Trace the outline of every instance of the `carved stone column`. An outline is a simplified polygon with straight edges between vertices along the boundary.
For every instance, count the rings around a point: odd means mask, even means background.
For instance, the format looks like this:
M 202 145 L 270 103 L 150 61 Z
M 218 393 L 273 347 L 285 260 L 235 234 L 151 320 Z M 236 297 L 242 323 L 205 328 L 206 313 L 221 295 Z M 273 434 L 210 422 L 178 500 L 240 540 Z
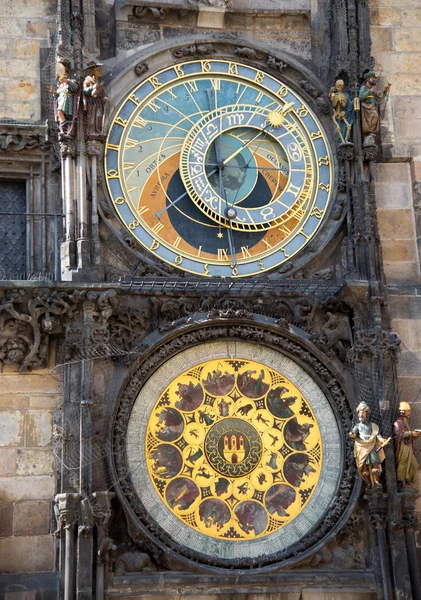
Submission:
M 92 596 L 93 576 L 92 568 L 93 560 L 93 538 L 94 520 L 92 510 L 88 499 L 86 498 L 80 502 L 80 518 L 78 530 L 77 559 L 77 594 L 76 596 L 78 600 L 91 600 Z
M 62 275 L 65 279 L 65 274 L 74 269 L 76 258 L 75 235 L 75 191 L 74 187 L 75 165 L 75 144 L 73 139 L 68 136 L 62 136 L 60 142 L 60 146 L 62 166 L 62 189 L 65 219 L 65 238 L 61 245 L 61 265 Z
M 405 533 L 405 537 L 409 566 L 409 571 L 411 583 L 413 600 L 421 600 L 421 589 L 419 569 L 417 557 L 416 539 L 417 517 L 415 510 L 416 506 L 416 501 L 420 495 L 416 489 L 408 487 L 404 487 L 400 493 L 402 506 L 403 525 Z
M 91 183 L 91 235 L 92 267 L 98 271 L 99 278 L 103 278 L 101 255 L 101 250 L 99 238 L 98 198 L 97 194 L 98 182 L 98 161 L 102 151 L 102 145 L 100 141 L 96 140 L 88 140 L 86 144 L 86 152 L 90 160 L 90 169 L 91 175 L 90 179 Z
M 75 558 L 75 528 L 78 521 L 78 511 L 80 498 L 80 494 L 70 493 L 57 494 L 55 500 L 58 519 L 59 529 L 65 531 L 65 537 L 64 564 L 61 565 L 62 569 L 61 576 L 64 580 L 64 584 L 62 587 L 64 600 L 74 600 Z
M 110 518 L 112 513 L 111 502 L 115 495 L 113 492 L 105 491 L 103 492 L 95 492 L 92 496 L 92 507 L 95 523 L 97 530 L 96 575 L 96 600 L 103 600 L 104 596 L 105 579 L 109 569 L 110 552 L 117 549 L 113 542 L 108 536 Z
M 381 575 L 381 583 L 383 590 L 383 596 L 384 600 L 394 600 L 391 582 L 391 573 L 386 532 L 387 522 L 387 495 L 383 493 L 383 489 L 372 489 L 366 491 L 364 498 L 367 502 L 370 516 L 370 522 L 375 530 L 378 549 L 378 553 Z

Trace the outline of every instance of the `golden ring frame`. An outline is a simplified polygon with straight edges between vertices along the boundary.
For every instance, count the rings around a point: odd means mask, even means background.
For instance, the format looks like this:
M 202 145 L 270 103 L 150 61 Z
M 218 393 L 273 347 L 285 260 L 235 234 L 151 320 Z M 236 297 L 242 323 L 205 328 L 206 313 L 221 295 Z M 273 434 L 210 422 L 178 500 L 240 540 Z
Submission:
M 282 264 L 297 254 L 307 245 L 317 232 L 324 221 L 330 205 L 333 189 L 333 164 L 331 148 L 326 135 L 320 122 L 309 106 L 290 88 L 267 73 L 249 65 L 243 65 L 248 68 L 271 79 L 280 85 L 280 90 L 285 90 L 285 96 L 289 91 L 302 105 L 301 109 L 310 113 L 318 128 L 316 136 L 310 134 L 304 123 L 301 122 L 301 127 L 306 133 L 307 142 L 312 145 L 315 156 L 314 140 L 322 137 L 327 150 L 327 155 L 322 159 L 328 161 L 324 164 L 329 167 L 329 183 L 326 190 L 328 195 L 325 208 L 322 214 L 316 216 L 318 221 L 311 235 L 305 234 L 302 230 L 314 209 L 314 203 L 309 207 L 301 223 L 301 227 L 298 232 L 294 232 L 295 236 L 302 234 L 306 241 L 288 255 L 284 247 L 291 239 L 284 239 L 270 249 L 250 258 L 238 259 L 237 265 L 230 265 L 232 270 L 231 277 L 238 277 L 251 276 L 274 268 Z M 125 131 L 121 137 L 121 141 L 126 138 L 136 116 L 153 97 L 164 91 L 176 82 L 181 82 L 199 78 L 206 79 L 212 75 L 224 77 L 246 82 L 248 86 L 265 89 L 267 94 L 277 100 L 283 99 L 265 86 L 240 75 L 231 75 L 224 72 L 210 72 L 207 67 L 213 62 L 224 63 L 234 67 L 243 66 L 238 62 L 221 59 L 192 61 L 176 64 L 160 70 L 141 82 L 137 87 L 132 90 L 122 102 L 110 126 L 105 149 L 105 165 L 107 158 L 107 150 L 110 144 L 109 140 L 112 129 L 117 120 L 121 118 L 119 114 L 126 101 L 135 95 L 136 90 L 148 82 L 154 87 L 153 91 L 139 104 L 125 123 Z M 208 264 L 215 265 L 229 264 L 230 260 L 226 261 L 204 258 L 181 251 L 162 239 L 156 236 L 152 230 L 140 221 L 136 207 L 132 206 L 123 177 L 120 181 L 124 194 L 124 200 L 128 205 L 132 213 L 134 221 L 146 229 L 151 237 L 157 240 L 156 243 L 166 248 L 176 255 L 175 261 L 171 261 L 159 255 L 156 257 L 170 265 L 192 273 L 196 275 L 209 276 Z M 156 88 L 152 82 L 159 74 L 172 69 L 176 70 L 177 76 L 168 83 Z M 180 75 L 183 65 L 199 62 L 202 66 L 202 72 L 192 75 Z M 203 273 L 187 269 L 182 266 L 183 256 L 203 265 L 204 269 Z M 251 262 L 258 262 L 259 268 L 252 273 L 240 274 L 237 267 Z M 278 252 L 283 254 L 283 258 L 275 264 L 264 267 L 262 260 L 267 257 Z M 114 201 L 118 215 L 129 232 L 149 251 L 154 251 L 139 239 L 119 212 L 118 207 Z M 318 170 L 311 192 L 315 201 L 316 195 L 314 191 L 319 188 Z M 119 166 L 122 161 L 123 148 L 120 141 L 119 148 Z M 106 174 L 107 187 L 111 198 L 113 197 Z M 299 115 L 295 114 L 295 118 L 300 121 Z
M 319 481 L 322 462 L 322 444 L 319 426 L 308 402 L 292 382 L 260 362 L 240 358 L 234 361 L 219 359 L 202 363 L 178 375 L 158 398 L 149 418 L 145 441 L 146 464 L 150 478 L 161 500 L 174 515 L 190 527 L 207 536 L 236 541 L 258 538 L 278 531 L 297 517 L 308 503 Z M 281 410 L 282 403 L 272 401 L 280 387 L 284 388 L 282 396 L 290 398 L 290 405 Z M 296 423 L 309 433 L 302 442 L 293 441 Z M 240 443 L 245 430 L 242 448 L 248 450 L 238 464 L 232 462 L 232 455 L 241 451 Z M 217 441 L 207 442 L 217 429 L 222 430 L 219 446 Z M 253 525 L 253 512 L 257 513 L 258 525 Z M 250 449 L 254 442 L 255 454 Z M 258 373 L 265 376 L 259 381 Z

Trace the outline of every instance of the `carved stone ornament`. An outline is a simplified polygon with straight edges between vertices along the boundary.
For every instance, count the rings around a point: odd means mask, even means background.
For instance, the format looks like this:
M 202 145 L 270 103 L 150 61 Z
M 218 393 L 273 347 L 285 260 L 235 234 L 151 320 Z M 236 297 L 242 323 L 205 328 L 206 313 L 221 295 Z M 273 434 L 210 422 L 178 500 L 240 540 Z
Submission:
M 146 73 L 149 69 L 149 66 L 147 62 L 143 61 L 141 61 L 135 66 L 134 70 L 136 75 L 139 77 Z
M 274 57 L 269 55 L 267 58 L 267 66 L 281 73 L 287 68 L 288 68 L 288 65 L 280 60 L 279 61 Z
M 176 58 L 181 58 L 187 56 L 194 56 L 198 55 L 200 56 L 211 55 L 216 51 L 212 44 L 194 44 L 176 49 L 173 52 L 173 56 Z
M 151 353 L 146 355 L 137 369 L 133 371 L 120 397 L 115 416 L 113 428 L 113 455 L 117 479 L 122 482 L 115 488 L 129 515 L 135 513 L 136 517 L 131 526 L 154 541 L 163 552 L 176 552 L 181 562 L 193 560 L 209 567 L 236 568 L 258 567 L 273 570 L 280 561 L 284 564 L 293 563 L 315 551 L 327 534 L 338 531 L 353 509 L 352 497 L 356 499 L 358 484 L 355 474 L 351 440 L 343 436 L 344 459 L 341 481 L 335 502 L 331 504 L 320 525 L 296 543 L 278 552 L 256 558 L 230 559 L 205 555 L 189 548 L 174 541 L 151 516 L 145 508 L 136 492 L 130 477 L 127 477 L 128 469 L 126 450 L 126 433 L 133 405 L 140 391 L 155 370 L 162 364 L 180 352 L 199 344 L 215 340 L 243 340 L 276 349 L 302 364 L 321 383 L 343 432 L 349 431 L 352 419 L 352 413 L 340 383 L 321 361 L 300 343 L 298 337 L 294 340 L 287 330 L 275 326 L 265 326 L 249 321 L 243 324 L 235 323 L 228 319 L 219 322 L 214 321 L 191 329 L 187 326 L 178 337 L 165 341 Z
M 146 17 L 148 14 L 150 12 L 154 18 L 161 20 L 165 18 L 166 14 L 165 10 L 163 8 L 159 8 L 150 6 L 134 6 L 133 9 L 133 15 L 138 18 L 142 19 Z
M 20 127 L 16 125 L 0 124 L 0 152 L 20 152 L 23 150 L 34 150 L 32 149 L 43 147 L 47 145 L 47 128 L 44 126 L 30 126 Z

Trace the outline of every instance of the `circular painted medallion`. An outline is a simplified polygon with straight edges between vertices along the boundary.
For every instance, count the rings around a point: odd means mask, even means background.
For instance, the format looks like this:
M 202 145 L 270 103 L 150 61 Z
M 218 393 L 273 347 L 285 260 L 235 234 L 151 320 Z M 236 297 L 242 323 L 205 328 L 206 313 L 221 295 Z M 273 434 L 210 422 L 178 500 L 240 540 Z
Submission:
M 255 538 L 279 530 L 299 515 L 310 499 L 319 479 L 322 461 L 322 444 L 318 422 L 305 396 L 284 374 L 260 362 L 241 357 L 220 359 L 203 362 L 185 370 L 172 380 L 157 400 L 148 421 L 146 437 L 146 462 L 151 480 L 161 499 L 176 517 L 193 529 L 212 537 L 240 540 Z
M 213 469 L 222 475 L 233 477 L 240 477 L 250 474 L 257 466 L 261 458 L 263 445 L 259 433 L 250 423 L 238 418 L 226 418 L 214 424 L 207 433 L 204 444 L 206 457 Z

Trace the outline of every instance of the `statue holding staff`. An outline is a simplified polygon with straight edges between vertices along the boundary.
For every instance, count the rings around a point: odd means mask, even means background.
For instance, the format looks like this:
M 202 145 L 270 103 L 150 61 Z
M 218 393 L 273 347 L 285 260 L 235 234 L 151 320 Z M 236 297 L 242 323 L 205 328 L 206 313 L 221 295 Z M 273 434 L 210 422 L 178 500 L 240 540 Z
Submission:
M 354 440 L 354 455 L 359 475 L 369 488 L 381 487 L 379 480 L 382 469 L 381 464 L 385 458 L 383 447 L 389 442 L 391 438 L 386 439 L 381 436 L 379 432 L 379 425 L 368 420 L 370 409 L 365 402 L 361 402 L 356 409 L 359 421 L 353 428 L 349 434 Z

